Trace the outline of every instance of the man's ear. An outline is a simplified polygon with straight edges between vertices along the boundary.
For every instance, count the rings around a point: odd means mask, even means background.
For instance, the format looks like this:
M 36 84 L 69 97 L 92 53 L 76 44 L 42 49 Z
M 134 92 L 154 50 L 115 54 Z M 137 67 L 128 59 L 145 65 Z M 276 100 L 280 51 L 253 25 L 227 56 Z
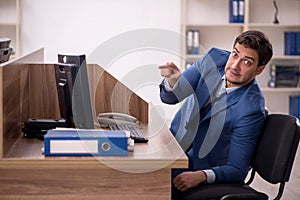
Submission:
M 256 71 L 256 75 L 258 75 L 262 73 L 265 68 L 266 65 L 261 65 L 260 67 L 259 65 Z

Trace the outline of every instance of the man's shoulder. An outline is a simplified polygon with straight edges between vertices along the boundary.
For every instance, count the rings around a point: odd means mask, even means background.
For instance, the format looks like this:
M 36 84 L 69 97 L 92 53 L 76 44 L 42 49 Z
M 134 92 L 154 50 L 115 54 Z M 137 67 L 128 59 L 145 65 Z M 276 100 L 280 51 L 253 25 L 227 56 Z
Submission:
M 226 50 L 217 48 L 213 47 L 215 48 L 212 48 L 207 52 L 205 58 L 204 56 L 204 61 L 210 63 L 210 62 L 215 64 L 214 65 L 220 70 L 223 70 L 226 64 L 230 54 L 230 52 Z
M 230 51 L 214 47 L 210 49 L 209 50 L 207 53 L 209 55 L 213 57 L 216 56 L 227 56 L 227 58 L 230 54 Z

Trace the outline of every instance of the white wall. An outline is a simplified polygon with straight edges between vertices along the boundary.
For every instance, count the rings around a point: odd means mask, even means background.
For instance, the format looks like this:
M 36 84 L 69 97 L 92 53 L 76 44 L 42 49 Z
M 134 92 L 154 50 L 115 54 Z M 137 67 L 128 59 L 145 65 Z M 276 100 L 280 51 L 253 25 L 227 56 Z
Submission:
M 45 61 L 56 61 L 56 56 L 57 52 L 82 52 L 89 53 L 98 45 L 118 34 L 131 30 L 148 27 L 163 28 L 180 32 L 180 0 L 84 0 L 86 1 L 78 0 L 21 0 L 22 12 L 22 27 L 21 31 L 22 43 L 22 49 L 24 54 L 41 47 L 45 47 L 46 53 Z
M 180 64 L 180 58 L 177 54 L 180 50 L 180 40 L 167 38 L 163 33 L 171 30 L 171 34 L 175 35 L 180 33 L 181 16 L 180 9 L 180 0 L 80 0 L 21 0 L 22 11 L 21 30 L 22 54 L 24 55 L 42 47 L 45 49 L 45 62 L 57 62 L 57 53 L 73 53 L 71 54 L 83 53 L 87 55 L 88 61 L 95 62 L 95 60 L 90 58 L 91 54 L 100 59 L 112 58 L 104 63 L 97 63 L 108 70 L 119 79 L 123 79 L 129 87 L 135 91 L 148 101 L 161 106 L 158 95 L 158 85 L 161 80 L 157 66 L 167 61 L 174 61 Z M 149 35 L 145 34 L 145 38 L 143 38 L 143 28 L 146 32 L 154 28 L 158 31 L 158 35 L 153 34 Z M 127 45 L 135 41 L 135 37 L 143 42 L 137 47 L 130 47 Z M 146 47 L 142 47 L 144 41 L 153 40 L 152 48 Z M 116 45 L 115 41 L 119 38 L 129 33 L 129 38 L 122 40 Z M 169 117 L 175 109 L 171 107 L 167 112 Z M 167 51 L 170 43 L 170 52 Z M 112 54 L 116 57 L 108 57 Z M 161 43 L 166 44 L 160 47 Z M 103 49 L 104 45 L 108 50 Z M 123 48 L 122 52 L 117 51 Z M 164 106 L 167 110 L 169 107 Z M 155 38 L 159 38 L 157 42 Z M 110 55 L 106 55 L 108 51 Z

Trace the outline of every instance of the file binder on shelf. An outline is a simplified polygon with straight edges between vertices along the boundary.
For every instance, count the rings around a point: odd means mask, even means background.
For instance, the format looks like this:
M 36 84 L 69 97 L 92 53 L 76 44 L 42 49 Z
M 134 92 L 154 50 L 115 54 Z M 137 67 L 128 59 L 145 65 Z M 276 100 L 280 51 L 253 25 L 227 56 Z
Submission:
M 230 23 L 237 23 L 238 21 L 238 0 L 230 0 L 229 15 Z
M 300 55 L 300 32 L 296 32 L 296 55 Z
M 296 117 L 300 119 L 300 96 L 296 95 L 290 95 L 289 98 L 289 114 Z
M 244 23 L 244 19 L 245 5 L 244 0 L 229 0 L 229 22 L 232 23 Z
M 284 32 L 284 46 L 285 50 L 284 48 L 285 55 L 296 55 L 296 36 L 297 36 L 296 32 Z
M 286 31 L 288 32 L 284 32 L 284 49 L 285 55 L 300 55 L 300 32 L 290 31 Z
M 53 129 L 48 131 L 44 138 L 44 152 L 45 156 L 128 156 L 128 138 L 126 135 L 125 131 L 117 130 L 108 130 L 86 129 Z
M 194 30 L 193 33 L 193 41 L 192 50 L 192 54 L 196 55 L 199 54 L 199 49 L 200 43 L 199 45 L 200 41 L 199 42 L 200 38 L 200 32 L 198 30 Z
M 186 33 L 186 53 L 192 55 L 197 55 L 199 54 L 200 40 L 200 31 L 198 30 L 189 29 Z
M 192 54 L 193 42 L 193 31 L 191 30 L 187 30 L 186 35 L 186 53 L 188 54 Z
M 245 5 L 244 0 L 239 0 L 239 3 L 238 14 L 239 12 L 238 17 L 238 22 L 240 23 L 244 23 L 244 17 L 245 9 Z

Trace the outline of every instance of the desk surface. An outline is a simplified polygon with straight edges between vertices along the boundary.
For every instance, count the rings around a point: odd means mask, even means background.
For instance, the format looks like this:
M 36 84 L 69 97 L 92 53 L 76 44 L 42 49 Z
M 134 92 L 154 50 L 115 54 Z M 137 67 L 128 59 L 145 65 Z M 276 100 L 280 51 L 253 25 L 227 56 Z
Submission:
M 133 152 L 129 152 L 129 157 L 91 157 L 45 157 L 42 153 L 43 141 L 35 139 L 28 139 L 21 136 L 17 141 L 14 146 L 2 160 L 1 162 L 8 161 L 7 164 L 14 162 L 21 163 L 28 162 L 37 162 L 40 164 L 44 163 L 48 165 L 57 164 L 57 161 L 64 162 L 83 162 L 83 163 L 99 161 L 105 165 L 118 170 L 128 172 L 145 172 L 156 170 L 166 167 L 166 166 L 179 167 L 183 168 L 187 166 L 187 158 L 183 151 L 170 132 L 166 124 L 159 128 L 153 128 L 146 126 L 143 127 L 143 131 L 149 139 L 149 143 L 136 143 Z

